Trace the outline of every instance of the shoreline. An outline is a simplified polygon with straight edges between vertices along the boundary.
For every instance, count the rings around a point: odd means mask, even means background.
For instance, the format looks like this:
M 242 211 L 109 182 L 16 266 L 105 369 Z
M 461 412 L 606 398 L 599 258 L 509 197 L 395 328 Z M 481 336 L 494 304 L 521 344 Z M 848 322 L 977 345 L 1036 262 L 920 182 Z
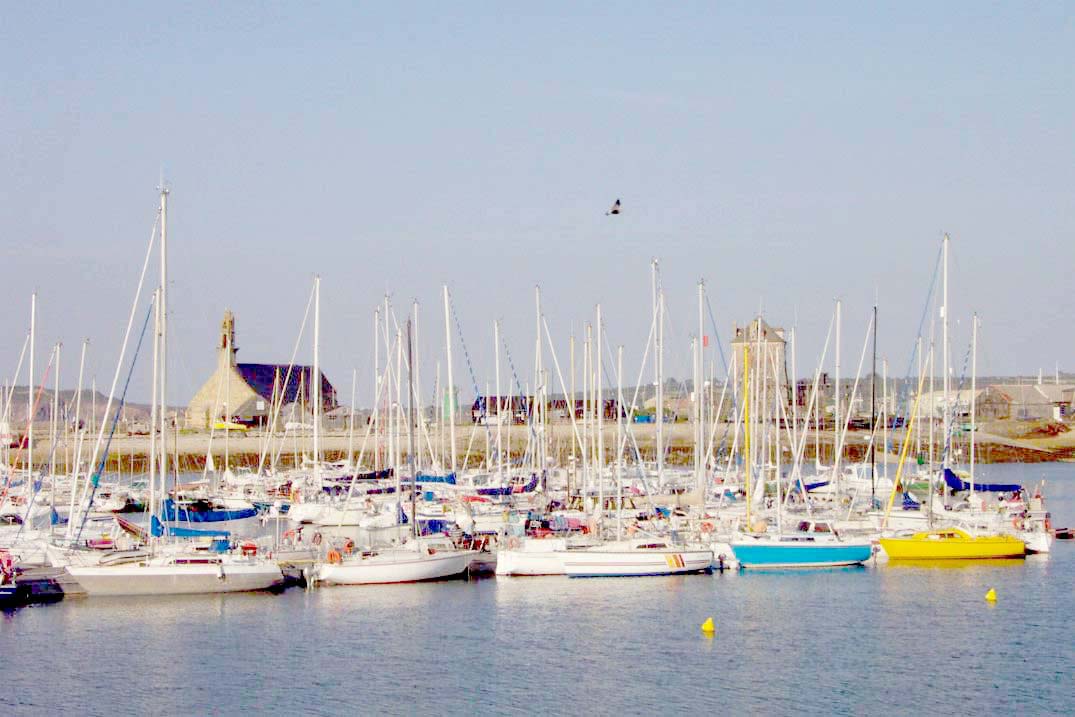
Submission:
M 203 470 L 211 446 L 214 463 L 222 467 L 227 456 L 229 467 L 257 467 L 269 436 L 253 431 L 241 434 L 186 432 L 167 436 L 168 452 L 178 459 L 182 470 Z M 1075 462 L 1075 438 L 1071 433 L 1041 438 L 1012 438 L 980 431 L 976 443 L 977 464 L 1008 463 Z M 344 460 L 350 447 L 354 457 L 361 455 L 366 466 L 375 449 L 383 459 L 389 446 L 385 436 L 368 436 L 364 434 L 349 437 L 346 432 L 334 431 L 320 436 L 322 454 L 327 461 Z M 484 461 L 487 451 L 495 451 L 497 427 L 469 423 L 456 425 L 457 467 L 476 468 Z M 149 435 L 116 435 L 111 439 L 106 470 L 144 470 L 148 464 Z M 666 463 L 673 466 L 693 465 L 694 428 L 687 423 L 665 425 Z M 549 456 L 557 465 L 569 465 L 573 446 L 578 454 L 573 425 L 556 423 L 545 427 Z M 54 455 L 48 436 L 35 437 L 34 464 L 40 467 L 52 458 L 58 471 L 67 471 L 75 452 L 74 440 L 59 441 Z M 313 451 L 313 435 L 287 436 L 273 439 L 278 465 L 291 466 Z M 834 450 L 834 431 L 808 432 L 803 459 L 813 461 L 819 450 L 822 462 L 832 462 Z M 501 427 L 501 439 L 513 460 L 521 459 L 525 453 L 529 429 L 525 426 Z M 867 459 L 869 431 L 848 431 L 842 461 L 857 462 Z M 643 460 L 652 460 L 655 453 L 656 425 L 635 424 L 631 432 Z M 425 463 L 433 453 L 444 458 L 449 437 L 420 431 L 416 438 Z M 876 462 L 897 463 L 904 433 L 899 431 L 889 435 L 890 453 L 877 452 Z M 712 432 L 714 447 L 728 449 L 734 427 L 726 423 Z M 612 462 L 616 436 L 616 426 L 604 426 L 605 458 Z M 92 454 L 96 436 L 87 436 L 82 447 L 84 461 Z M 966 464 L 969 454 L 966 445 L 957 445 L 955 459 Z M 24 458 L 18 448 L 12 448 L 10 461 L 22 463 Z M 916 461 L 916 445 L 910 446 L 907 461 Z M 789 465 L 793 457 L 785 446 L 782 462 Z M 924 440 L 918 447 L 924 453 L 929 451 Z M 405 447 L 409 443 L 405 432 L 400 442 Z M 941 447 L 938 441 L 934 456 L 939 456 Z M 634 444 L 627 449 L 634 453 Z

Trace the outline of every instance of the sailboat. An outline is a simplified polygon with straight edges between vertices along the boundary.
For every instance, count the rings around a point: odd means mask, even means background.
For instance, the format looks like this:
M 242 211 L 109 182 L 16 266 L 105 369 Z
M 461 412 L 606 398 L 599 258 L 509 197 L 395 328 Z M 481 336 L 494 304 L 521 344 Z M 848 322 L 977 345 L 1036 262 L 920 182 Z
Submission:
M 343 551 L 333 549 L 328 552 L 326 561 L 319 566 L 315 578 L 321 584 L 334 585 L 386 584 L 425 581 L 465 574 L 474 555 L 473 551 L 455 549 L 451 546 L 437 545 L 420 537 L 417 515 L 416 473 L 414 364 L 411 321 L 407 321 L 407 357 L 409 385 L 408 416 L 409 457 L 411 481 L 411 498 L 410 525 L 412 532 L 411 538 L 401 545 L 385 548 L 373 548 L 352 552 L 349 542 Z M 402 504 L 397 502 L 396 516 L 402 513 Z M 315 373 L 318 362 L 317 348 L 315 339 Z M 398 502 L 400 494 L 398 477 L 396 495 Z M 315 328 L 318 324 L 318 314 L 315 308 Z M 315 299 L 315 307 L 320 305 Z
M 736 560 L 742 568 L 811 568 L 859 565 L 871 557 L 873 549 L 870 540 L 845 538 L 828 524 L 811 521 L 800 521 L 797 531 L 784 532 L 783 527 L 783 501 L 779 463 L 781 453 L 779 423 L 771 448 L 775 461 L 775 469 L 777 530 L 775 534 L 748 532 L 739 535 L 729 543 Z M 751 403 L 764 408 L 766 402 L 759 397 L 759 386 L 768 381 L 766 361 L 760 355 L 754 358 L 764 369 L 755 372 L 755 381 L 751 384 L 750 341 L 743 343 L 743 395 L 747 407 L 744 422 L 744 446 L 745 484 L 747 489 L 746 520 L 748 530 L 752 530 L 750 490 L 754 480 L 752 470 L 753 458 L 750 438 L 751 424 L 749 409 Z M 780 391 L 774 391 L 775 418 L 780 416 Z M 762 323 L 760 317 L 752 325 L 756 328 L 759 344 Z M 770 425 L 770 420 L 763 420 L 763 425 Z
M 974 535 L 960 528 L 952 527 L 914 533 L 910 536 L 894 537 L 881 537 L 880 542 L 890 560 L 985 559 L 1007 559 L 1024 557 L 1026 551 L 1024 542 L 1016 537 L 1002 534 L 986 535 Z
M 66 570 L 89 595 L 149 595 L 218 593 L 268 589 L 283 582 L 282 572 L 275 562 L 257 554 L 256 549 L 231 552 L 226 532 L 207 533 L 181 528 L 168 529 L 157 516 L 156 460 L 159 440 L 161 488 L 166 487 L 168 458 L 166 441 L 167 317 L 167 206 L 168 190 L 162 186 L 160 192 L 160 236 L 161 280 L 153 301 L 153 312 L 155 317 L 150 478 L 150 518 L 153 529 L 147 550 L 121 551 L 99 555 L 89 564 L 68 564 Z M 146 262 L 139 284 L 139 295 L 156 236 L 155 232 L 147 250 Z M 96 487 L 104 464 L 102 459 L 89 482 Z M 180 538 L 198 535 L 210 542 L 193 543 Z M 113 392 L 123 364 L 122 351 L 113 382 Z M 173 542 L 161 542 L 161 537 L 173 536 L 181 539 Z M 132 321 L 139 297 L 137 293 L 130 317 Z M 97 441 L 100 446 L 104 431 L 103 424 Z M 75 552 L 68 551 L 68 559 L 75 557 Z
M 880 538 L 880 545 L 891 560 L 982 559 L 999 559 L 1023 557 L 1026 552 L 1026 544 L 1018 537 L 997 532 L 973 534 L 959 527 L 947 527 L 915 532 L 909 535 L 893 535 Z M 950 419 L 948 345 L 948 264 L 949 237 L 945 234 L 942 247 L 943 270 L 942 351 L 944 357 L 942 364 L 944 397 L 943 434 L 946 447 L 943 453 L 941 467 L 944 481 L 949 488 L 968 487 L 972 497 L 974 493 L 975 406 L 972 397 L 971 418 L 971 480 L 965 487 L 949 466 Z M 911 438 L 911 431 L 906 431 L 896 478 L 886 512 L 886 521 L 893 504 Z M 974 316 L 972 352 L 975 356 L 971 375 L 976 377 L 976 349 L 978 319 Z M 923 377 L 919 377 L 918 392 L 910 418 L 912 425 L 917 414 L 923 386 Z M 1004 491 L 1020 487 L 1013 485 L 991 486 Z M 927 517 L 932 521 L 932 513 Z
M 662 576 L 706 572 L 712 569 L 713 553 L 711 549 L 684 545 L 675 540 L 657 536 L 622 537 L 617 535 L 617 539 L 590 547 L 558 551 L 565 574 L 571 577 L 629 577 Z M 604 516 L 604 473 L 606 469 L 603 435 L 604 406 L 603 393 L 603 346 L 605 335 L 601 309 L 601 305 L 596 306 L 595 363 L 596 463 L 592 470 L 598 491 L 596 513 L 598 520 Z M 664 466 L 662 429 L 663 397 L 661 392 L 663 357 L 662 332 L 664 309 L 664 295 L 656 283 L 656 265 L 654 265 L 654 301 L 653 305 L 656 343 L 654 358 L 657 377 L 657 461 L 658 483 L 663 477 Z M 618 435 L 616 460 L 617 492 L 617 533 L 622 532 L 623 417 L 621 411 L 617 410 Z M 622 351 L 618 351 L 617 369 L 618 397 L 617 407 L 623 405 Z

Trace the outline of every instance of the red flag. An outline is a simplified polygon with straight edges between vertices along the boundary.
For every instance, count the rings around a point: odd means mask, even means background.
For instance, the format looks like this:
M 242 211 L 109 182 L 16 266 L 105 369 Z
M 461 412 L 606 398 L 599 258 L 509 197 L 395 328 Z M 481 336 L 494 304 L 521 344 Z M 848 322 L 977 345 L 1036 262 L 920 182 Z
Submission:
M 709 336 L 704 334 L 703 339 L 703 348 L 708 348 L 709 344 Z

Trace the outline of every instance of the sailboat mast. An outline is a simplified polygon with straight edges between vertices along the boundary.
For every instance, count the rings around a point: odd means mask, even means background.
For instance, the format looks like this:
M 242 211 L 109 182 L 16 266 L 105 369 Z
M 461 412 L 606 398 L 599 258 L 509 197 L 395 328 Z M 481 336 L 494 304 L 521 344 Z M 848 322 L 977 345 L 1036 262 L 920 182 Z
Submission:
M 55 461 L 56 455 L 56 447 L 59 440 L 60 425 L 58 420 L 59 408 L 60 374 L 60 363 L 62 343 L 57 343 L 54 350 L 56 366 L 54 381 L 54 391 L 51 414 L 52 438 L 50 445 L 51 458 L 49 467 L 50 477 L 50 515 L 55 512 L 56 477 L 57 473 Z M 53 529 L 50 519 L 50 535 Z
M 75 447 L 73 463 L 68 468 L 70 472 L 71 490 L 68 513 L 68 528 L 65 535 L 70 538 L 70 528 L 75 512 L 75 502 L 77 491 L 77 480 L 81 458 L 81 451 L 83 443 L 84 431 L 81 425 L 81 404 L 86 351 L 89 343 L 88 339 L 83 340 L 80 356 L 79 370 L 76 393 L 74 422 L 75 432 Z
M 500 345 L 499 320 L 494 320 L 495 365 L 496 411 L 496 440 L 498 485 L 504 486 L 504 472 L 503 435 L 502 424 L 504 407 L 501 396 L 500 365 Z
M 375 423 L 374 437 L 375 441 L 374 458 L 374 471 L 380 470 L 381 464 L 380 460 L 381 456 L 380 425 L 381 421 L 377 420 L 380 408 L 380 386 L 381 382 L 380 369 L 380 311 L 378 306 L 374 313 L 374 372 L 373 391 L 374 399 L 371 420 Z
M 595 348 L 597 360 L 596 365 L 596 399 L 595 403 L 597 438 L 597 468 L 596 475 L 598 484 L 599 504 L 599 517 L 603 519 L 604 513 L 604 483 L 603 476 L 605 469 L 605 462 L 603 428 L 603 358 L 602 347 L 603 329 L 601 305 L 597 303 L 596 312 L 596 341 Z
M 407 328 L 407 354 L 408 376 L 408 446 L 409 468 L 411 479 L 411 519 L 413 535 L 417 539 L 420 534 L 416 506 L 416 468 L 414 398 L 414 381 L 413 340 L 411 320 L 408 317 Z
M 416 427 L 421 427 L 424 435 L 427 435 L 424 420 L 420 392 L 421 385 L 420 374 L 420 364 L 416 363 L 412 366 L 413 374 L 413 387 L 412 391 L 415 392 L 416 409 L 415 422 Z M 417 300 L 414 300 L 412 305 L 413 323 L 413 342 L 416 347 L 416 352 L 420 352 L 419 317 L 419 304 Z M 415 456 L 415 462 L 416 470 L 420 469 L 421 461 L 421 452 Z
M 944 447 L 942 451 L 942 469 L 949 466 L 950 409 L 949 350 L 948 267 L 949 236 L 945 233 L 943 241 L 943 274 L 942 333 L 942 384 L 944 409 L 942 423 L 942 439 Z
M 312 375 L 310 380 L 314 387 L 313 402 L 313 438 L 314 478 L 315 486 L 320 487 L 321 469 L 321 446 L 320 437 L 322 402 L 322 387 L 320 367 L 320 277 L 315 275 L 314 284 L 314 299 L 313 358 Z
M 151 409 L 149 434 L 150 438 L 149 473 L 149 513 L 151 517 L 159 516 L 157 486 L 157 441 L 156 434 L 158 429 L 159 413 L 159 359 L 160 337 L 160 288 L 154 292 L 153 302 L 154 316 L 153 351 L 152 371 L 153 375 L 151 394 Z
M 166 487 L 167 471 L 167 432 L 166 428 L 168 367 L 167 360 L 167 321 L 168 303 L 167 298 L 168 276 L 168 203 L 169 191 L 162 180 L 160 188 L 161 241 L 160 246 L 160 291 L 159 300 L 160 322 L 160 367 L 159 372 L 161 409 L 159 418 L 161 449 L 161 474 L 162 486 Z
M 839 444 L 839 437 L 842 429 L 841 414 L 840 358 L 841 338 L 841 314 L 842 302 L 838 299 L 836 303 L 835 336 L 834 383 L 834 422 L 833 445 L 833 472 L 832 479 L 838 495 L 840 486 L 839 473 L 841 455 L 837 451 Z
M 26 465 L 28 482 L 32 482 L 33 464 L 33 416 L 33 400 L 36 332 L 36 308 L 37 294 L 33 291 L 31 299 L 30 345 L 29 352 L 27 402 L 27 433 L 26 440 L 27 452 Z
M 576 340 L 573 330 L 569 340 L 570 374 L 570 395 L 567 402 L 570 420 L 574 424 L 577 417 L 576 412 L 576 367 L 575 348 Z M 570 465 L 567 476 L 567 499 L 570 504 L 573 478 L 577 477 L 577 440 L 571 440 Z
M 695 363 L 696 361 L 694 390 L 695 408 L 695 475 L 696 489 L 701 495 L 703 470 L 704 432 L 704 395 L 703 320 L 704 280 L 699 280 L 697 288 L 698 310 L 698 332 L 696 340 Z
M 622 514 L 623 492 L 623 461 L 624 439 L 623 408 L 623 346 L 619 345 L 617 352 L 617 397 L 616 401 L 617 427 L 616 469 L 617 489 L 617 540 L 622 539 Z
M 446 412 L 449 425 L 450 450 L 451 454 L 449 463 L 452 473 L 456 473 L 457 460 L 455 427 L 454 384 L 452 366 L 452 341 L 450 325 L 449 292 L 446 283 L 443 287 L 443 295 L 445 330 L 445 338 L 447 365 L 447 377 L 448 403 Z
M 750 413 L 749 354 L 749 331 L 743 344 L 743 407 L 744 445 L 743 449 L 744 461 L 744 478 L 747 530 L 751 531 L 751 456 Z
M 877 410 L 876 406 L 877 392 L 876 388 L 877 370 L 877 320 L 878 312 L 876 302 L 873 308 L 872 372 L 871 379 L 871 437 L 870 448 L 871 470 L 871 507 L 876 496 L 876 442 L 877 436 L 876 432 Z
M 544 457 L 544 439 L 542 410 L 545 403 L 542 396 L 543 390 L 542 338 L 541 331 L 541 296 L 540 287 L 535 285 L 534 289 L 535 305 L 535 347 L 534 370 L 534 394 L 532 399 L 534 403 L 531 409 L 531 429 L 530 434 L 535 438 L 535 444 L 531 452 L 535 473 L 539 473 L 545 468 Z
M 651 276 L 654 319 L 656 327 L 655 335 L 654 371 L 656 388 L 655 403 L 656 435 L 656 466 L 658 482 L 663 479 L 664 457 L 663 411 L 662 359 L 663 347 L 663 301 L 658 279 L 659 267 L 655 258 L 652 263 Z
M 354 431 L 355 408 L 357 384 L 357 369 L 353 369 L 352 374 L 351 398 L 348 425 L 348 442 L 346 462 L 346 468 L 349 470 L 355 470 L 352 463 L 353 455 Z
M 976 444 L 976 380 L 978 321 L 976 312 L 973 317 L 972 328 L 972 359 L 970 414 L 971 431 L 970 440 L 970 495 L 973 499 L 975 484 Z

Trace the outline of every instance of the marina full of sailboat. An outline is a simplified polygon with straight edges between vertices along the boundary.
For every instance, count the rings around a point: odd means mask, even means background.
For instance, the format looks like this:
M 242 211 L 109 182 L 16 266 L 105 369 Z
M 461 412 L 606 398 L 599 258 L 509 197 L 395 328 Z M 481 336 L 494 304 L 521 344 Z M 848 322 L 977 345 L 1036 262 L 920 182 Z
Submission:
M 490 321 L 494 384 L 482 386 L 471 360 L 473 343 L 446 284 L 436 311 L 438 348 L 419 342 L 420 304 L 399 308 L 388 297 L 373 310 L 371 403 L 358 420 L 356 370 L 345 415 L 346 451 L 330 457 L 324 446 L 326 400 L 322 370 L 321 279 L 315 276 L 289 365 L 276 368 L 257 423 L 236 412 L 229 381 L 216 383 L 207 416 L 208 448 L 198 471 L 181 469 L 179 451 L 185 419 L 169 405 L 171 354 L 169 284 L 168 188 L 161 187 L 157 214 L 119 344 L 101 421 L 83 402 L 87 342 L 81 345 L 76 391 L 61 409 L 60 344 L 51 348 L 44 376 L 38 375 L 37 296 L 31 297 L 29 331 L 14 376 L 0 397 L 6 445 L 0 471 L 0 599 L 10 604 L 66 595 L 154 596 L 285 589 L 290 584 L 331 587 L 419 582 L 467 576 L 655 579 L 740 570 L 834 569 L 906 561 L 1010 560 L 1051 552 L 1054 540 L 1071 534 L 1053 527 L 1045 486 L 992 481 L 978 456 L 977 368 L 980 317 L 970 316 L 972 336 L 960 374 L 951 355 L 948 236 L 942 240 L 918 335 L 908 339 L 912 357 L 901 382 L 889 381 L 888 362 L 877 357 L 878 306 L 869 307 L 852 375 L 841 377 L 845 306 L 836 300 L 820 354 L 800 380 L 795 332 L 775 328 L 760 314 L 734 329 L 727 351 L 703 281 L 698 282 L 689 346 L 666 346 L 667 301 L 659 262 L 651 265 L 647 341 L 631 365 L 596 304 L 580 340 L 551 326 L 535 287 L 532 353 L 525 364 L 510 348 L 499 320 Z M 148 376 L 152 392 L 140 470 L 109 470 L 135 376 Z M 692 375 L 672 400 L 664 362 L 669 353 L 690 362 Z M 234 320 L 228 316 L 217 348 L 222 375 L 235 373 Z M 236 434 L 259 437 L 257 461 L 232 461 L 231 442 Z M 24 426 L 14 425 L 15 384 L 27 385 Z M 689 426 L 689 449 L 672 452 L 667 433 Z M 469 420 L 461 420 L 458 397 L 468 390 L 475 396 Z M 969 383 L 970 407 L 953 399 Z M 434 363 L 438 370 L 432 383 L 419 369 Z M 43 461 L 34 443 L 50 446 Z M 37 416 L 50 416 L 46 436 Z

